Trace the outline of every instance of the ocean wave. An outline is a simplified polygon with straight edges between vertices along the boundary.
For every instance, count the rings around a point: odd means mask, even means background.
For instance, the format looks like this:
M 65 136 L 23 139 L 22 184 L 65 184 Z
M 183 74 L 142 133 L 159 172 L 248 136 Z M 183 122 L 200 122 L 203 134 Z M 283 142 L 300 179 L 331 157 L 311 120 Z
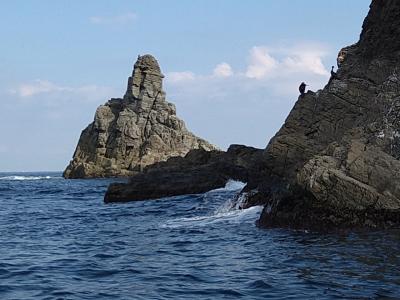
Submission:
M 11 175 L 13 176 L 8 176 L 0 177 L 0 180 L 20 181 L 25 180 L 45 180 L 57 178 L 61 178 L 62 177 L 44 176 L 27 176 L 15 175 Z
M 210 215 L 187 217 L 169 220 L 162 224 L 160 228 L 177 228 L 181 227 L 204 226 L 220 222 L 239 223 L 256 220 L 259 216 L 263 206 L 256 206 L 245 209 L 242 209 L 242 203 L 245 199 L 245 197 L 237 197 L 230 195 L 229 198 Z M 215 189 L 205 193 L 205 196 L 216 197 L 215 193 L 224 192 L 236 192 L 235 195 L 242 190 L 246 183 L 229 179 L 224 188 Z
M 236 223 L 241 223 L 249 221 L 254 221 L 258 218 L 263 206 L 254 206 L 246 209 L 235 209 L 228 211 L 220 212 L 210 215 L 189 217 L 181 218 L 170 220 L 165 223 L 161 225 L 161 228 L 177 228 L 184 227 L 201 226 L 205 226 L 221 222 Z
M 207 193 L 209 193 L 227 191 L 235 191 L 243 189 L 246 184 L 246 183 L 243 182 L 230 179 L 231 180 L 228 180 L 225 186 L 225 187 L 212 190 Z

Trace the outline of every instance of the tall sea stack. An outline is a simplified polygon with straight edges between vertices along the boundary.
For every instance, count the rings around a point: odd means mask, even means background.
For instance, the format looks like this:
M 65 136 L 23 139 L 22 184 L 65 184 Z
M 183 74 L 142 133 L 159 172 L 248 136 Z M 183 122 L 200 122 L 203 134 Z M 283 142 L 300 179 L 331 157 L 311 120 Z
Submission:
M 176 110 L 173 104 L 166 101 L 166 95 L 162 88 L 163 77 L 157 60 L 151 55 L 138 56 L 131 76 L 128 80 L 127 90 L 123 98 L 114 98 L 97 108 L 93 122 L 82 132 L 72 160 L 62 175 L 66 178 L 84 178 L 130 176 L 141 171 L 146 166 L 176 156 L 183 156 L 192 149 L 215 150 L 214 146 L 202 139 L 197 137 L 186 129 L 184 122 L 176 116 Z

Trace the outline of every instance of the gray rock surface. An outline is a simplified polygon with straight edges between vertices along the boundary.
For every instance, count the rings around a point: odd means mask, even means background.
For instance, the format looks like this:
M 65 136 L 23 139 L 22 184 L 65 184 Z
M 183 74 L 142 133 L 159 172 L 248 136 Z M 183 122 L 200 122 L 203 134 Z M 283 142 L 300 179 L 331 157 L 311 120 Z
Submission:
M 400 202 L 399 188 L 400 184 L 400 116 L 400 2 L 393 0 L 374 0 L 371 5 L 369 14 L 365 20 L 359 42 L 339 52 L 340 67 L 335 78 L 331 79 L 325 88 L 317 93 L 309 92 L 304 97 L 300 97 L 282 127 L 266 148 L 264 158 L 268 166 L 263 179 L 264 186 L 268 186 L 268 182 L 276 184 L 276 177 L 280 180 L 279 188 L 274 191 L 260 187 L 259 192 L 265 200 L 266 206 L 258 224 L 269 227 L 324 228 L 373 227 L 388 227 L 399 226 Z
M 176 156 L 183 156 L 193 149 L 203 149 L 208 151 L 216 149 L 213 145 L 202 139 L 197 137 L 186 129 L 184 122 L 176 116 L 176 110 L 174 105 L 166 101 L 166 96 L 162 88 L 163 77 L 158 63 L 152 55 L 139 56 L 134 66 L 132 75 L 128 80 L 127 90 L 123 99 L 111 99 L 105 104 L 97 108 L 93 122 L 82 132 L 72 160 L 62 175 L 66 178 L 82 178 L 130 176 L 143 170 L 145 166 Z
M 165 162 L 160 162 L 147 167 L 143 172 L 132 177 L 129 183 L 115 183 L 110 185 L 105 196 L 105 202 L 121 202 L 154 199 L 170 196 L 203 193 L 213 189 L 224 187 L 226 183 L 229 179 L 233 179 L 247 182 L 250 177 L 255 177 L 261 167 L 259 163 L 262 156 L 263 150 L 239 145 L 231 145 L 227 151 L 207 151 L 200 149 L 190 151 L 185 157 L 175 157 L 171 158 Z

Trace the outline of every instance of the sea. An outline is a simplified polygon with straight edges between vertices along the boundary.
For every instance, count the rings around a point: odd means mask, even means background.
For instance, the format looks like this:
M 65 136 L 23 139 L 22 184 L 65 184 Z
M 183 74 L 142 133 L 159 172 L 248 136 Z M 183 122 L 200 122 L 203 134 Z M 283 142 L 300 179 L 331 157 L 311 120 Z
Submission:
M 257 207 L 241 210 L 233 200 L 245 183 L 229 181 L 225 187 L 202 194 L 180 196 L 148 201 L 140 201 L 121 204 L 104 204 L 103 197 L 108 185 L 118 179 L 64 180 L 59 172 L 41 172 L 37 173 L 0 173 L 0 299 L 231 299 L 400 299 L 400 231 L 356 232 L 328 234 L 282 229 L 260 229 L 255 224 L 263 208 Z

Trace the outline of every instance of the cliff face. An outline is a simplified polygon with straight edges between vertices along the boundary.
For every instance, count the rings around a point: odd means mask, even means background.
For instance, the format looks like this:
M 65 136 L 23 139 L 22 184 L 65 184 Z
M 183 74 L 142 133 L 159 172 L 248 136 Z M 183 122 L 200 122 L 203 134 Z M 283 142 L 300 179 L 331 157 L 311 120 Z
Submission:
M 258 224 L 269 227 L 319 228 L 319 226 L 336 228 L 341 227 L 387 227 L 399 225 L 400 203 L 400 112 L 400 2 L 395 0 L 374 0 L 371 4 L 369 13 L 363 24 L 363 29 L 358 43 L 344 49 L 345 56 L 337 73 L 322 90 L 316 93 L 308 92 L 304 97 L 300 97 L 280 130 L 268 145 L 264 153 L 264 158 L 267 165 L 262 182 L 254 182 L 249 185 L 257 186 L 266 206 Z M 272 190 L 269 183 L 275 184 L 278 177 L 279 187 Z
M 105 104 L 97 108 L 94 120 L 82 133 L 72 160 L 62 175 L 66 178 L 79 178 L 129 176 L 141 171 L 144 167 L 155 162 L 162 161 L 174 156 L 184 156 L 189 150 L 196 149 L 212 150 L 216 148 L 204 140 L 197 137 L 187 130 L 183 121 L 176 116 L 175 106 L 167 101 L 165 93 L 162 89 L 163 76 L 157 61 L 150 55 L 140 56 L 134 66 L 132 75 L 128 80 L 128 85 L 126 93 L 123 99 L 111 99 Z

